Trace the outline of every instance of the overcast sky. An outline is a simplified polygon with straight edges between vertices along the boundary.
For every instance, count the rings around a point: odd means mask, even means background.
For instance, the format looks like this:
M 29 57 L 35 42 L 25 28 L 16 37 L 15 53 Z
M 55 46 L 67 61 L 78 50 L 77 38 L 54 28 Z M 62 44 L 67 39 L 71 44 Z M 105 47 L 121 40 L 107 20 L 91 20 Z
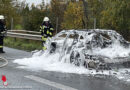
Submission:
M 41 3 L 43 1 L 41 0 L 25 0 L 27 3 L 31 4 L 34 3 L 36 5 Z M 46 2 L 44 3 L 49 3 L 51 1 L 49 0 L 43 0 Z M 21 0 L 19 1 L 24 1 L 24 0 Z

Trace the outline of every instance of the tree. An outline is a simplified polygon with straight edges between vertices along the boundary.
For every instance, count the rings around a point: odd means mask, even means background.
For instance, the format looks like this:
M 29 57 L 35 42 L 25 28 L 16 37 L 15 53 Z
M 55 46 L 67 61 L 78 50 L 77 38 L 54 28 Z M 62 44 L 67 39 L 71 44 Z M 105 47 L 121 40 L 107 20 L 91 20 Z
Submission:
M 10 29 L 11 25 L 11 21 L 13 17 L 14 23 L 15 25 L 18 21 L 19 17 L 16 11 L 17 11 L 15 7 L 15 4 L 16 0 L 0 0 L 0 14 L 4 15 L 6 18 L 8 28 Z
M 39 7 L 32 4 L 32 5 L 30 8 L 28 4 L 22 3 L 21 6 L 22 4 L 21 8 L 22 6 L 21 11 L 21 13 L 20 14 L 22 18 L 22 22 L 21 23 L 23 27 L 23 29 L 27 30 L 38 31 L 39 31 L 40 25 L 42 24 L 43 20 L 43 19 L 45 16 L 46 12 L 44 6 L 45 8 L 44 3 L 43 1 L 42 4 L 38 5 L 41 7 L 39 9 Z
M 51 4 L 50 13 L 49 17 L 50 17 L 53 25 L 55 29 L 58 29 L 58 32 L 62 29 L 61 24 L 63 21 L 64 12 L 66 8 L 66 4 L 63 4 L 59 1 L 61 0 L 51 0 Z
M 87 0 L 88 6 L 87 5 L 88 12 L 88 16 L 89 20 L 88 25 L 89 28 L 93 28 L 94 20 L 95 18 L 96 20 L 96 27 L 99 28 L 100 28 L 100 25 L 101 13 L 104 8 L 103 7 L 103 1 L 101 0 Z
M 104 9 L 101 13 L 102 17 L 100 23 L 102 28 L 112 29 L 116 30 L 122 34 L 124 35 L 124 37 L 128 39 L 128 37 L 130 34 L 130 1 L 128 0 L 104 0 Z
M 85 15 L 84 17 L 83 4 L 82 2 L 69 2 L 69 5 L 68 5 L 66 10 L 64 14 L 64 20 L 62 24 L 62 28 L 67 29 L 83 29 L 84 27 L 84 20 L 83 22 Z

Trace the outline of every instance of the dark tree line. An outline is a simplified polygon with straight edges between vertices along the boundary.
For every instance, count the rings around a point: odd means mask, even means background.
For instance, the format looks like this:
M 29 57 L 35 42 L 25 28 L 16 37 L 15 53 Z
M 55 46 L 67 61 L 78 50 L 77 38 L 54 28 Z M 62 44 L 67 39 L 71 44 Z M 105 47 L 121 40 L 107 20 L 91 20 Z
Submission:
M 94 28 L 94 21 L 96 21 L 96 28 L 107 29 L 111 29 L 116 30 L 124 36 L 125 38 L 130 40 L 130 0 L 78 0 L 76 3 L 76 0 L 51 0 L 51 2 L 49 5 L 45 5 L 44 2 L 44 0 L 43 1 L 41 4 L 36 6 L 33 4 L 30 6 L 24 2 L 19 2 L 16 0 L 0 0 L 0 14 L 4 14 L 6 17 L 7 25 L 10 30 L 12 25 L 11 23 L 13 23 L 13 29 L 23 29 L 35 31 L 39 31 L 39 26 L 40 26 L 42 22 L 44 17 L 47 16 L 51 19 L 51 23 L 52 23 L 54 27 L 57 32 L 61 31 L 63 29 L 83 29 L 85 28 L 90 29 Z

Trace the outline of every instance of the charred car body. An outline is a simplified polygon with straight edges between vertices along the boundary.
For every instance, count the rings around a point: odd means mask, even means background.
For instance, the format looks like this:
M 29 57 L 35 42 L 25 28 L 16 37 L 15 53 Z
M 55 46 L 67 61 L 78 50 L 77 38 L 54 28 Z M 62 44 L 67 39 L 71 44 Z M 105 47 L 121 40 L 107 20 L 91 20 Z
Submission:
M 55 36 L 56 37 L 53 37 L 51 41 L 47 42 L 47 47 L 49 48 L 48 50 L 50 54 L 56 53 L 56 52 L 60 53 L 60 57 L 59 59 L 60 61 L 63 60 L 66 62 L 69 62 L 77 66 L 83 66 L 87 68 L 102 69 L 111 69 L 115 67 L 129 67 L 130 57 L 130 53 L 127 55 L 122 57 L 122 56 L 109 57 L 101 54 L 95 54 L 95 52 L 94 50 L 98 48 L 98 50 L 104 49 L 110 47 L 108 48 L 112 47 L 113 44 L 116 43 L 120 44 L 120 46 L 126 49 L 129 49 L 130 51 L 130 43 L 123 38 L 120 34 L 115 31 L 111 30 L 101 30 L 97 29 L 95 30 L 66 30 L 62 31 Z

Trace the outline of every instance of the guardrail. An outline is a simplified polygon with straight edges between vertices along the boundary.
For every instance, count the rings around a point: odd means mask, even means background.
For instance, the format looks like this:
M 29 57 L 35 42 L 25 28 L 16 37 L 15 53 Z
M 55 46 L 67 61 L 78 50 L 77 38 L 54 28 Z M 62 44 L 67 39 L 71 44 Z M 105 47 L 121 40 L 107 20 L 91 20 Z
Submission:
M 33 31 L 21 30 L 10 30 L 7 32 L 15 32 L 20 33 L 21 32 L 26 33 L 39 34 L 41 33 L 39 32 Z
M 35 31 L 26 31 L 26 30 L 10 30 L 7 32 L 7 35 L 8 37 L 16 37 L 16 38 L 31 39 L 31 40 L 38 40 L 41 41 L 41 35 L 34 35 L 34 34 L 40 34 L 40 32 L 35 32 Z M 26 33 L 34 33 L 34 34 L 26 34 Z M 21 33 L 21 32 L 24 32 L 24 33 Z M 20 33 L 19 33 L 20 32 Z

